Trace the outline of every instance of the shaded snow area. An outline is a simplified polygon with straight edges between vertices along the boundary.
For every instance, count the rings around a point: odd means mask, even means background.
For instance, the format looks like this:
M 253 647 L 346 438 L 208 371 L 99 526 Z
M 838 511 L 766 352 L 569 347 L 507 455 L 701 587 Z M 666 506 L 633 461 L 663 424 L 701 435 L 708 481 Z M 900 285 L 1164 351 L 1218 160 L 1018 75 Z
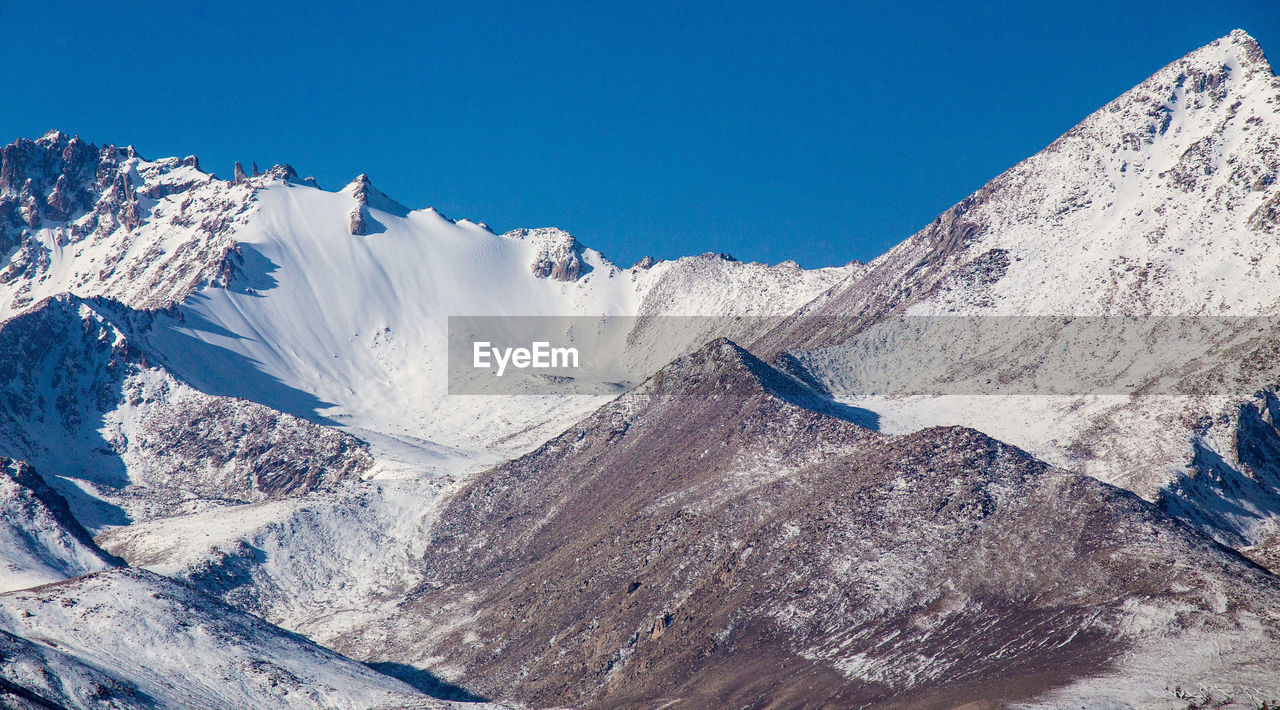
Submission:
M 1143 366 L 1112 353 L 1095 391 L 985 395 L 946 389 L 966 377 L 1033 372 L 1073 345 L 1069 328 L 1006 349 L 990 370 L 990 342 L 948 341 L 949 372 L 927 358 L 897 361 L 876 327 L 909 316 L 1280 316 L 1280 83 L 1253 39 L 1239 30 L 1170 64 L 871 263 L 812 270 L 708 254 L 620 267 L 567 231 L 544 227 L 493 233 L 484 224 L 398 204 L 364 175 L 331 192 L 284 165 L 214 177 L 194 157 L 147 160 L 131 147 L 98 146 L 57 131 L 0 150 L 0 708 L 49 708 L 782 707 L 1256 708 L 1280 699 L 1280 381 L 1245 392 L 1171 392 L 1116 384 Z M 627 316 L 613 360 L 638 376 L 604 394 L 449 394 L 450 316 Z M 1280 354 L 1277 336 L 1254 331 L 1230 335 L 1229 365 L 1260 372 Z M 895 370 L 927 374 L 928 394 L 856 390 L 858 376 Z M 1162 361 L 1186 381 L 1225 382 L 1224 364 Z
M 5 514 L 0 520 L 0 592 L 25 588 L 78 576 L 103 569 L 115 562 L 100 550 L 73 516 L 64 499 L 46 485 L 37 472 L 26 462 L 0 458 L 0 504 Z
M 186 586 L 142 570 L 117 570 L 0 596 L 0 648 L 7 648 L 0 675 L 6 683 L 26 688 L 48 701 L 78 707 L 435 708 L 450 705 L 421 696 L 411 687 L 221 603 Z

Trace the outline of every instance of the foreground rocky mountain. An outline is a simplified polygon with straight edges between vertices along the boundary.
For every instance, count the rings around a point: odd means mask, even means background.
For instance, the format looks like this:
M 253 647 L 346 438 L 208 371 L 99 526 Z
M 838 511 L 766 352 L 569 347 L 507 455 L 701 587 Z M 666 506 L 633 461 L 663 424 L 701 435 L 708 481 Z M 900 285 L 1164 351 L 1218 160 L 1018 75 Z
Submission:
M 895 315 L 1273 315 L 1280 88 L 1255 42 L 1239 31 L 1175 62 L 873 263 L 813 271 L 708 255 L 620 268 L 560 229 L 519 229 L 497 236 L 483 225 L 399 205 L 364 176 L 331 193 L 283 165 L 217 180 L 192 159 L 146 160 L 131 148 L 97 147 L 56 132 L 4 148 L 0 169 L 0 239 L 9 261 L 0 275 L 0 455 L 7 458 L 4 589 L 0 602 L 0 700 L 25 706 L 393 706 L 494 697 L 543 706 L 953 706 L 965 703 L 1106 707 L 1257 706 L 1280 699 L 1276 577 L 1229 547 L 1275 569 L 1280 450 L 1275 391 L 1201 395 L 865 396 L 839 387 L 862 367 L 846 346 Z M 629 394 L 449 396 L 445 345 L 450 316 L 635 316 L 632 343 L 663 329 L 664 316 L 702 316 L 659 348 L 624 354 L 651 379 Z M 1279 341 L 1264 333 L 1236 352 L 1252 363 Z
M 360 656 L 380 648 L 415 666 L 443 657 L 472 690 L 544 705 L 615 707 L 958 705 L 967 702 L 1024 700 L 1074 683 L 1073 696 L 1117 694 L 1138 705 L 1175 701 L 1171 688 L 1211 687 L 1216 694 L 1259 698 L 1280 660 L 1280 586 L 1271 575 L 1124 491 L 1054 468 L 969 429 L 931 429 L 898 438 L 859 427 L 859 413 L 837 408 L 726 340 L 716 342 L 660 371 L 647 385 L 611 403 L 535 452 L 473 479 L 441 512 L 422 560 L 422 580 L 391 617 L 338 644 Z M 1241 650 L 1230 657 L 1202 656 L 1194 649 L 1205 642 Z

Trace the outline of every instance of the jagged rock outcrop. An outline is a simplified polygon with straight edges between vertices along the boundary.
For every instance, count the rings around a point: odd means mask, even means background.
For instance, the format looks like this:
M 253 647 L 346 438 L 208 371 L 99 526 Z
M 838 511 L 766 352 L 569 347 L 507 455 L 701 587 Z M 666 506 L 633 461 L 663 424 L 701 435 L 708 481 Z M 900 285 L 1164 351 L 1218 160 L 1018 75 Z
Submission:
M 533 247 L 534 253 L 530 268 L 533 274 L 539 278 L 548 278 L 559 281 L 576 281 L 584 272 L 584 263 L 581 257 L 582 248 L 571 234 L 555 228 L 540 228 L 538 229 L 519 229 L 504 233 L 504 237 L 525 240 Z
M 367 234 L 368 227 L 365 217 L 373 188 L 370 180 L 367 174 L 361 173 L 345 188 L 352 192 L 355 204 L 350 214 L 349 228 L 352 235 L 363 236 Z
M 349 229 L 352 235 L 363 236 L 367 235 L 367 226 L 364 215 L 364 210 L 359 205 L 351 210 L 349 221 Z
M 252 185 L 229 186 L 199 171 L 195 156 L 146 161 L 133 148 L 99 147 L 53 130 L 36 141 L 20 139 L 0 150 L 0 253 L 7 254 L 7 263 L 0 263 L 0 320 L 48 297 L 68 291 L 82 296 L 109 295 L 140 308 L 160 308 L 176 302 L 216 276 L 231 245 L 230 231 L 242 223 L 252 206 Z
M 407 216 L 409 210 L 374 187 L 368 175 L 362 173 L 343 189 L 343 193 L 349 193 L 355 202 L 349 216 L 349 229 L 352 235 L 363 236 L 382 230 L 382 225 L 370 213 L 371 208 L 399 217 Z

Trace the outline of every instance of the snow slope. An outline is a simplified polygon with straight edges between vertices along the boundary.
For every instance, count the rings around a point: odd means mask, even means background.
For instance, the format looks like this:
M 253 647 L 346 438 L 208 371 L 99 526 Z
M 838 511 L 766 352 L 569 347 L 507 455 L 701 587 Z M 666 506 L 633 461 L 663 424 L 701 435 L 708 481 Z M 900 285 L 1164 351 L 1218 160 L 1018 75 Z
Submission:
M 165 707 L 242 708 L 444 708 L 452 704 L 422 695 L 407 685 L 218 602 L 183 585 L 144 571 L 119 569 L 33 589 L 0 595 L 0 648 L 11 647 L 0 667 L 0 702 L 10 699 L 15 686 L 50 703 L 77 708 L 148 708 Z
M 99 548 L 72 515 L 64 499 L 46 485 L 39 475 L 28 463 L 0 457 L 0 508 L 4 513 L 0 520 L 0 593 L 62 580 L 102 570 L 119 562 Z
M 470 471 L 532 447 L 605 400 L 599 397 L 510 397 L 497 406 L 489 398 L 447 397 L 446 342 L 448 316 L 632 315 L 641 313 L 786 314 L 857 267 L 804 271 L 790 263 L 771 267 L 704 256 L 622 270 L 560 230 L 519 230 L 500 236 L 466 220 L 452 222 L 431 209 L 409 211 L 389 207 L 387 198 L 363 206 L 355 193 L 372 189 L 365 180 L 334 193 L 281 180 L 261 187 L 247 225 L 235 231 L 235 264 L 229 284 L 206 287 L 160 318 L 144 339 L 168 369 L 205 392 L 245 397 L 283 411 L 341 426 L 372 443 L 376 453 L 417 473 Z M 368 215 L 365 235 L 352 235 L 348 218 L 355 207 Z

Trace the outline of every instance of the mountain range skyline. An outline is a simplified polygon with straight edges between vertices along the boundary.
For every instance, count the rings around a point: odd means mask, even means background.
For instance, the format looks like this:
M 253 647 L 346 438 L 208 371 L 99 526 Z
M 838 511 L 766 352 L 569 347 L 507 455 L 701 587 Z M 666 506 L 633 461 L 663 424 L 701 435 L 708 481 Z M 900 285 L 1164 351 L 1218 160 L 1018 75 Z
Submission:
M 320 186 L 284 163 L 220 172 L 181 152 L 168 158 L 53 131 L 0 149 L 0 520 L 0 706 L 20 708 L 634 708 L 777 707 L 1254 710 L 1280 703 L 1280 384 L 1269 371 L 1280 350 L 1280 176 L 1280 80 L 1254 37 L 1234 29 L 1127 86 L 1028 158 L 1010 164 L 874 260 L 817 269 L 735 260 L 714 252 L 616 264 L 585 235 L 535 225 L 503 230 L 401 200 L 367 175 Z M 637 377 L 600 388 L 568 366 L 548 375 L 557 386 L 482 397 L 452 391 L 453 338 L 495 341 L 524 317 L 568 320 L 580 335 L 620 344 L 610 357 Z M 1035 332 L 996 339 L 967 326 L 1034 317 Z M 903 371 L 926 379 L 926 390 L 860 386 Z M 458 315 L 499 323 L 495 337 L 453 327 Z M 1055 388 L 1053 378 L 1089 359 L 1081 387 Z M 1164 343 L 1189 339 L 1211 353 L 1186 357 Z M 1044 390 L 965 389 L 1022 379 Z M 911 323 L 953 326 L 929 338 Z
M 979 7 L 907 5 L 875 9 L 854 5 L 687 7 L 676 20 L 657 8 L 586 8 L 564 4 L 523 10 L 506 3 L 432 9 L 389 1 L 345 17 L 341 33 L 331 28 L 345 8 L 325 1 L 301 10 L 199 6 L 189 12 L 159 8 L 111 11 L 83 2 L 64 7 L 78 19 L 51 39 L 25 32 L 5 49 L 24 70 L 0 81 L 12 101 L 3 111 L 9 139 L 59 128 L 95 141 L 135 145 L 148 156 L 195 153 L 218 175 L 228 177 L 233 163 L 289 164 L 335 189 L 362 171 L 400 201 L 508 229 L 557 225 L 622 263 L 716 251 L 770 264 L 792 258 L 808 269 L 869 260 L 912 233 L 998 172 L 1035 152 L 1100 105 L 1179 55 L 1241 26 L 1267 45 L 1280 41 L 1280 22 L 1265 2 L 1234 0 L 1212 4 L 1177 2 L 1090 3 L 1070 9 L 998 3 Z M 10 6 L 0 16 L 13 26 L 38 26 L 49 20 L 33 8 Z

